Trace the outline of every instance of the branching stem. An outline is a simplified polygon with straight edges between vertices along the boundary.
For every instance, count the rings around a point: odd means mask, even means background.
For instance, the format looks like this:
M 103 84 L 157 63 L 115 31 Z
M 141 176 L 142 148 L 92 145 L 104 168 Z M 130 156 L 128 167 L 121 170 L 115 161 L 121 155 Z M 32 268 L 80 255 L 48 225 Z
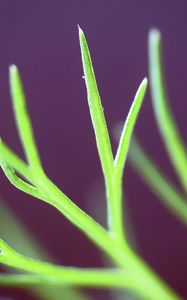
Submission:
M 2 241 L 0 243 L 0 262 L 12 267 L 25 271 L 34 273 L 38 275 L 30 277 L 30 284 L 36 283 L 37 277 L 40 283 L 43 280 L 47 280 L 51 283 L 57 284 L 58 283 L 89 286 L 110 286 L 128 288 L 144 299 L 151 300 L 156 300 L 160 299 L 169 300 L 177 300 L 179 298 L 129 246 L 126 236 L 124 232 L 122 206 L 122 177 L 128 150 L 133 129 L 146 92 L 147 83 L 147 79 L 143 80 L 138 90 L 126 120 L 115 159 L 113 159 L 109 135 L 94 74 L 91 58 L 85 36 L 79 27 L 79 34 L 83 65 L 85 77 L 90 112 L 95 134 L 98 151 L 105 180 L 108 209 L 109 228 L 105 229 L 70 200 L 46 175 L 42 167 L 41 162 L 36 145 L 32 128 L 26 105 L 22 84 L 17 68 L 13 65 L 10 69 L 10 79 L 14 112 L 20 138 L 27 160 L 27 164 L 22 160 L 1 141 L 0 144 L 0 160 L 3 170 L 10 181 L 17 187 L 25 192 L 34 196 L 48 203 L 57 209 L 71 222 L 77 227 L 106 254 L 116 263 L 120 270 L 85 270 L 73 268 L 64 268 L 32 259 L 26 257 L 17 253 Z M 9 277 L 10 283 L 15 284 L 16 280 L 19 285 L 23 279 L 23 283 L 29 283 L 29 277 Z M 25 178 L 29 185 L 16 175 L 18 174 Z

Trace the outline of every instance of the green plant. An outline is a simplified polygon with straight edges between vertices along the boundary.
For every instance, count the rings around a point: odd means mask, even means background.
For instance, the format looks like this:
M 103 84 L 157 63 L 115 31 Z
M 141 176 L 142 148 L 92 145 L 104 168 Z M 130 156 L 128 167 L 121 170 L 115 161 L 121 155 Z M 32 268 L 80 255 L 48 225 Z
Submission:
M 151 189 L 171 212 L 184 224 L 187 225 L 187 205 L 186 201 L 187 181 L 186 171 L 187 167 L 187 151 L 179 131 L 174 117 L 169 104 L 164 77 L 164 69 L 162 61 L 161 40 L 161 33 L 155 29 L 150 31 L 148 44 L 149 68 L 149 74 L 151 86 L 151 97 L 156 121 L 167 152 L 171 162 L 175 170 L 182 188 L 183 188 L 183 192 L 179 191 L 175 185 L 163 172 L 144 150 L 138 140 L 134 138 L 132 145 L 129 152 L 129 159 L 131 163 L 142 178 L 150 187 Z
M 84 34 L 79 27 L 79 35 L 83 66 L 87 91 L 88 101 L 91 117 L 96 139 L 97 147 L 105 180 L 107 204 L 108 228 L 104 228 L 78 207 L 48 178 L 43 169 L 36 145 L 29 116 L 27 111 L 23 89 L 17 68 L 14 66 L 10 66 L 10 86 L 17 128 L 27 161 L 27 164 L 21 159 L 1 140 L 0 145 L 0 160 L 2 169 L 12 184 L 13 184 L 19 189 L 53 206 L 57 209 L 78 228 L 85 233 L 88 238 L 93 242 L 116 264 L 117 268 L 109 269 L 92 269 L 70 268 L 58 266 L 27 257 L 19 254 L 9 246 L 2 240 L 0 240 L 0 262 L 5 265 L 24 271 L 32 274 L 18 274 L 0 275 L 0 285 L 38 285 L 42 284 L 53 285 L 60 285 L 87 286 L 129 289 L 141 298 L 155 300 L 159 299 L 172 300 L 179 298 L 151 269 L 138 255 L 129 245 L 123 223 L 122 202 L 122 180 L 123 172 L 133 128 L 143 100 L 147 85 L 147 79 L 143 80 L 137 92 L 125 122 L 121 136 L 116 156 L 113 158 L 108 131 L 98 91 L 90 55 Z M 21 175 L 25 180 L 21 179 Z

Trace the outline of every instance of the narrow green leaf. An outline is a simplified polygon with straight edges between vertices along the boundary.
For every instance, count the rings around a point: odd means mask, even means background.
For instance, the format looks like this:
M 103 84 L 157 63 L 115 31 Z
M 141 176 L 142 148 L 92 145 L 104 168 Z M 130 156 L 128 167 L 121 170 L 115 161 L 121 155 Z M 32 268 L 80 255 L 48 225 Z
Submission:
M 149 69 L 151 89 L 152 101 L 155 115 L 158 127 L 162 137 L 167 151 L 181 183 L 187 192 L 187 157 L 186 148 L 183 142 L 182 138 L 178 129 L 168 101 L 164 79 L 164 75 L 162 62 L 161 43 L 161 36 L 159 31 L 154 29 L 150 31 L 149 38 L 148 48 L 149 56 Z
M 20 76 L 17 67 L 13 64 L 10 68 L 9 77 L 10 75 L 10 87 L 15 118 L 21 142 L 24 149 L 25 154 L 30 165 L 38 170 L 42 169 L 41 163 L 39 155 L 35 141 L 31 123 L 28 111 L 27 110 L 24 92 Z
M 117 152 L 115 159 L 115 164 L 116 172 L 121 175 L 124 167 L 128 151 L 132 133 L 136 122 L 137 117 L 141 107 L 145 94 L 147 86 L 147 80 L 145 77 L 138 89 L 133 102 L 130 109 L 123 128 L 118 147 Z
M 143 149 L 139 142 L 135 139 L 133 139 L 130 149 L 128 157 L 132 166 L 133 166 L 135 170 L 155 194 L 162 203 L 181 221 L 187 226 L 187 205 L 185 197 L 184 197 L 163 173 L 152 159 L 148 155 Z
M 105 118 L 100 98 L 94 72 L 90 54 L 84 33 L 79 26 L 79 34 L 81 53 L 85 79 L 87 91 L 88 104 L 89 106 L 92 122 L 95 133 L 96 141 L 102 167 L 106 182 L 111 175 L 113 171 L 113 158 L 109 136 Z
M 137 91 L 133 102 L 130 109 L 123 128 L 120 139 L 114 163 L 115 167 L 115 173 L 114 171 L 115 176 L 113 180 L 114 191 L 110 193 L 111 200 L 112 206 L 112 210 L 113 230 L 118 238 L 118 240 L 122 242 L 124 239 L 126 243 L 128 243 L 127 238 L 127 232 L 124 236 L 124 231 L 122 207 L 122 178 L 123 170 L 125 163 L 128 151 L 132 133 L 135 125 L 136 120 L 142 104 L 145 94 L 147 86 L 147 78 L 144 78 Z

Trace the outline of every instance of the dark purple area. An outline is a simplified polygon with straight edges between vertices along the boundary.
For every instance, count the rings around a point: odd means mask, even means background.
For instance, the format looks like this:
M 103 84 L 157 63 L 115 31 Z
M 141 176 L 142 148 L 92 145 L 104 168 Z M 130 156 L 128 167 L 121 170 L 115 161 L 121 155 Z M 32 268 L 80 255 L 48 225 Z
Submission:
M 105 198 L 102 205 L 95 199 L 95 204 L 87 199 L 95 182 L 102 179 L 102 175 L 87 105 L 85 85 L 82 76 L 82 69 L 77 28 L 78 23 L 86 34 L 92 56 L 97 79 L 107 120 L 111 134 L 114 126 L 119 121 L 125 119 L 139 83 L 147 73 L 147 36 L 150 28 L 158 27 L 163 35 L 165 64 L 171 104 L 185 141 L 187 136 L 186 117 L 186 98 L 187 40 L 186 36 L 187 20 L 187 2 L 183 0 L 174 2 L 161 0 L 126 1 L 122 0 L 66 1 L 9 1 L 1 0 L 0 5 L 0 135 L 17 153 L 22 154 L 12 115 L 8 83 L 8 67 L 12 62 L 19 66 L 26 92 L 29 109 L 32 119 L 37 141 L 45 169 L 50 178 L 77 204 L 83 209 L 95 216 L 90 207 L 102 207 L 104 219 Z M 159 202 L 131 169 L 127 167 L 125 179 L 125 187 L 128 197 L 128 205 L 132 222 L 140 253 L 168 282 L 173 288 L 187 299 L 186 279 L 187 275 L 187 231 Z M 84 267 L 102 267 L 102 255 L 87 239 L 53 208 L 16 190 L 9 183 L 1 172 L 0 177 L 0 194 L 15 211 L 15 212 L 56 260 L 60 264 Z M 135 131 L 147 149 L 169 175 L 176 181 L 156 128 L 148 92 Z M 27 298 L 15 289 L 9 290 L 2 289 L 0 296 L 18 300 Z M 98 292 L 96 298 L 104 299 L 104 294 Z M 117 147 L 113 139 L 114 152 Z

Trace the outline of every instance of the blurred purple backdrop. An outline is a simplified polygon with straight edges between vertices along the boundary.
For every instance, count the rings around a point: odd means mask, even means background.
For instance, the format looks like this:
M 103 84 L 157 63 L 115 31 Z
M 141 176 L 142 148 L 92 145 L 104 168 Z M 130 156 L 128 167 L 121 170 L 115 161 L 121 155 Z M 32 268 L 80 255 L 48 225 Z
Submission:
M 91 208 L 101 206 L 104 217 L 105 199 L 98 203 L 98 199 L 92 194 L 92 203 L 88 198 L 96 182 L 103 181 L 86 100 L 86 93 L 81 62 L 77 28 L 78 23 L 85 32 L 91 52 L 97 79 L 110 132 L 118 121 L 125 118 L 139 83 L 147 73 L 147 36 L 150 28 L 158 27 L 163 35 L 165 64 L 170 97 L 176 118 L 185 140 L 187 136 L 186 117 L 187 106 L 186 99 L 187 40 L 186 36 L 187 20 L 186 14 L 187 4 L 185 0 L 171 2 L 165 0 L 119 1 L 85 1 L 81 0 L 75 1 L 9 1 L 1 0 L 0 5 L 0 134 L 4 139 L 17 153 L 22 154 L 14 123 L 9 95 L 8 78 L 8 66 L 12 63 L 18 64 L 25 87 L 29 109 L 32 119 L 37 141 L 44 166 L 49 177 L 83 209 L 95 216 Z M 127 167 L 124 185 L 128 198 L 129 212 L 140 252 L 143 257 L 187 300 L 186 278 L 187 274 L 187 231 L 159 202 L 131 169 Z M 0 177 L 0 194 L 28 227 L 60 264 L 84 267 L 102 266 L 102 258 L 99 252 L 87 239 L 53 208 L 16 190 L 9 183 L 1 172 Z M 156 128 L 148 92 L 135 130 L 146 148 L 172 178 L 176 180 L 169 163 L 160 138 Z M 16 290 L 1 290 L 0 295 L 20 299 L 22 294 L 16 294 Z M 105 299 L 101 291 L 95 298 Z M 114 152 L 116 147 L 113 140 Z

